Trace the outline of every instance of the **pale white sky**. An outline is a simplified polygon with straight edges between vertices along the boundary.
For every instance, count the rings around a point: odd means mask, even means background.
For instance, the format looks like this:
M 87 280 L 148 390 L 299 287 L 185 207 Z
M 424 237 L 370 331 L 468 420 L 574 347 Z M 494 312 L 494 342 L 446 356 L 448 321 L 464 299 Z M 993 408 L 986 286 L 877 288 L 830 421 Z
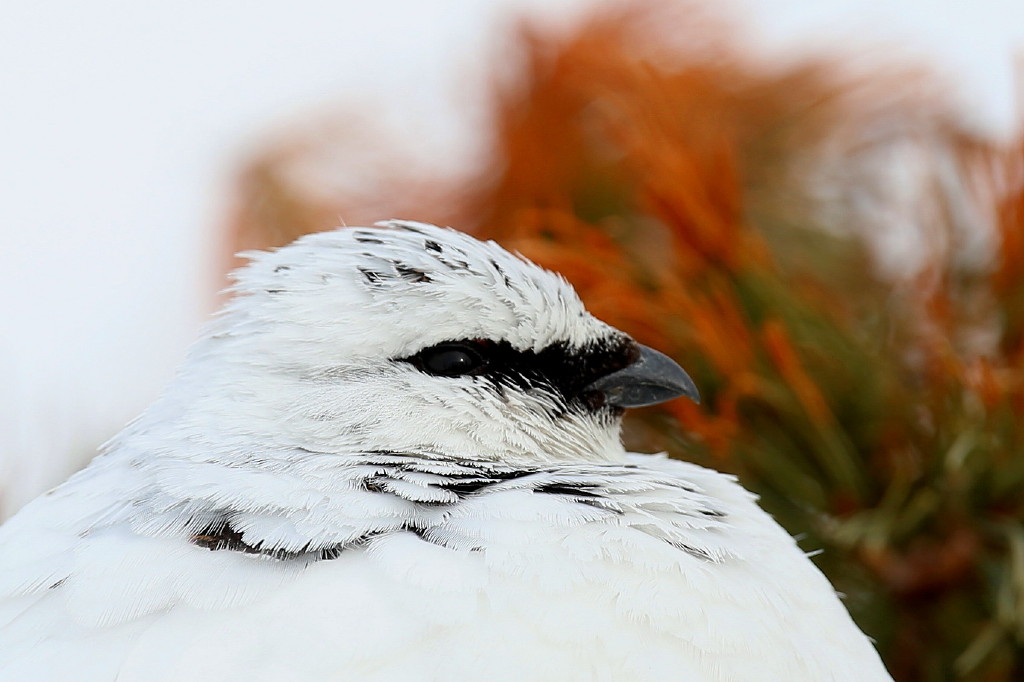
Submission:
M 828 52 L 867 45 L 872 48 L 865 57 L 886 60 L 905 57 L 928 63 L 941 73 L 947 74 L 954 88 L 949 94 L 960 106 L 961 114 L 981 131 L 996 137 L 1010 137 L 1019 125 L 1017 79 L 1013 69 L 1024 45 L 1024 3 L 1019 0 L 727 0 L 749 18 L 746 22 L 752 42 L 771 54 Z
M 518 11 L 529 10 L 563 18 L 589 0 L 476 0 L 274 0 L 270 1 L 180 0 L 174 3 L 52 0 L 8 2 L 0 28 L 0 292 L 0 378 L 0 517 L 80 465 L 82 456 L 145 406 L 167 379 L 198 328 L 214 286 L 215 231 L 223 212 L 228 178 L 239 156 L 260 133 L 327 104 L 356 104 L 371 117 L 386 123 L 416 152 L 441 156 L 460 145 L 456 121 L 492 56 L 500 54 L 501 27 Z M 884 59 L 895 47 L 933 62 L 960 85 L 951 94 L 968 120 L 990 134 L 1006 136 L 1017 120 L 1012 67 L 1014 48 L 1024 40 L 1024 3 L 1004 1 L 733 0 L 757 48 L 774 56 L 871 43 Z

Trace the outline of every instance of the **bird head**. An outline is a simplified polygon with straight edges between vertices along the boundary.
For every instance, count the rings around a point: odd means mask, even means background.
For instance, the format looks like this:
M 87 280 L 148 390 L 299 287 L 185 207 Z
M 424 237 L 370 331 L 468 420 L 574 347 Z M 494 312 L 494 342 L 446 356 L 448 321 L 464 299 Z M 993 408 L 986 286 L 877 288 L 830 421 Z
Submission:
M 394 220 L 372 228 L 350 228 L 308 235 L 276 251 L 246 254 L 252 261 L 235 274 L 234 296 L 204 338 L 194 348 L 166 408 L 177 413 L 177 421 L 205 437 L 249 447 L 254 443 L 329 453 L 373 450 L 434 453 L 475 459 L 525 462 L 614 461 L 623 457 L 619 427 L 624 409 L 697 394 L 692 381 L 674 362 L 592 316 L 565 279 L 499 247 L 447 228 Z

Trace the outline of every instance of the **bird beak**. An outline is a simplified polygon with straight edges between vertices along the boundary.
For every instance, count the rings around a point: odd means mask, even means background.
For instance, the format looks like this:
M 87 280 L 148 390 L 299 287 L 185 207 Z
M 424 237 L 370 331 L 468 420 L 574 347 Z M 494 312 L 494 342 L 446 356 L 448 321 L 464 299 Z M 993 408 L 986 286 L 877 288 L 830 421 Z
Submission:
M 588 392 L 598 392 L 604 395 L 606 404 L 622 408 L 642 407 L 661 403 L 682 396 L 687 396 L 699 404 L 700 400 L 699 393 L 692 379 L 677 363 L 667 356 L 651 348 L 641 345 L 639 358 L 633 363 L 625 368 L 600 378 L 583 389 Z

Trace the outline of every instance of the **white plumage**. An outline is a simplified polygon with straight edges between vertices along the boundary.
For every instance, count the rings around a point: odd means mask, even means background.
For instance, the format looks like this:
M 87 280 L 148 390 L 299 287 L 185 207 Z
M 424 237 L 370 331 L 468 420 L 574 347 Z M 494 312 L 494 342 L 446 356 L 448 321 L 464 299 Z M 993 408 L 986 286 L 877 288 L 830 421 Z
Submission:
M 23 509 L 0 529 L 0 680 L 79 680 L 84 682 L 410 680 L 587 680 L 869 682 L 890 680 L 867 638 L 854 625 L 828 582 L 787 535 L 732 478 L 691 464 L 623 451 L 619 437 L 620 408 L 691 392 L 683 372 L 588 314 L 567 282 L 492 244 L 421 223 L 392 223 L 307 236 L 277 252 L 256 254 L 237 275 L 236 296 L 192 350 L 179 376 L 153 406 L 109 443 L 89 467 Z

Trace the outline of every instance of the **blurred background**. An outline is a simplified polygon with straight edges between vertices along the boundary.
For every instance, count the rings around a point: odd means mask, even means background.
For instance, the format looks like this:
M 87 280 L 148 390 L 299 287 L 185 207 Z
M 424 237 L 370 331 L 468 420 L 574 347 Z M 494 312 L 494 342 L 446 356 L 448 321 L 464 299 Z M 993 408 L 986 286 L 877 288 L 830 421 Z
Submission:
M 82 466 L 102 443 L 158 394 L 219 297 L 237 250 L 284 244 L 301 233 L 395 217 L 440 222 L 495 239 L 568 276 L 598 316 L 674 356 L 694 375 L 706 399 L 700 407 L 681 401 L 630 416 L 627 443 L 736 473 L 828 573 L 898 680 L 1024 680 L 1024 355 L 1024 168 L 1017 54 L 1024 41 L 1024 5 L 1014 2 L 735 0 L 726 3 L 505 0 L 282 2 L 77 3 L 44 0 L 9 8 L 0 29 L 0 90 L 5 94 L 0 135 L 0 313 L 0 518 Z

